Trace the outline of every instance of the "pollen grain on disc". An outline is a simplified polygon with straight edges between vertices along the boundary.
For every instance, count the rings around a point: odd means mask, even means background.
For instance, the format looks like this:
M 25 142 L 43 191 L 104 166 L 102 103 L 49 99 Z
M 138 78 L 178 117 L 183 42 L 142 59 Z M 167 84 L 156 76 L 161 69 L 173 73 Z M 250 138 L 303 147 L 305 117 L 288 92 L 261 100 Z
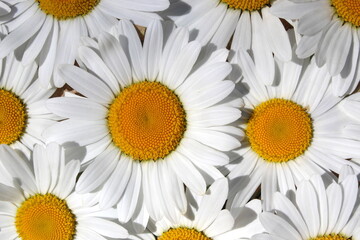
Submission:
M 358 27 L 360 26 L 360 1 L 356 0 L 331 0 L 332 5 L 334 8 L 337 14 L 343 21 L 351 23 L 353 26 Z
M 286 162 L 295 158 L 303 154 L 311 144 L 313 133 L 312 121 L 310 116 L 307 112 L 305 108 L 289 100 L 275 98 L 262 103 L 255 108 L 247 124 L 246 130 L 246 134 L 249 140 L 251 148 L 261 157 L 267 161 L 274 162 Z
M 37 194 L 26 199 L 17 210 L 15 221 L 16 230 L 22 240 L 48 240 L 50 239 L 73 240 L 76 232 L 76 217 L 68 207 L 66 201 L 59 198 L 52 194 L 49 193 L 44 195 L 40 194 Z
M 239 10 L 248 11 L 256 11 L 261 9 L 267 5 L 270 4 L 270 0 L 255 0 L 257 1 L 249 0 L 220 0 L 220 2 L 227 4 L 230 8 L 239 9 Z
M 7 144 L 9 145 L 20 139 L 23 134 L 25 130 L 27 121 L 26 108 L 25 104 L 23 103 L 21 99 L 11 92 L 0 88 L 0 144 Z
M 170 229 L 157 238 L 157 240 L 211 240 L 211 238 L 209 238 L 203 233 L 195 229 L 183 227 L 178 227 L 180 228 L 174 228 Z
M 177 95 L 163 84 L 156 82 L 143 81 L 132 85 L 123 89 L 119 95 L 117 96 L 109 107 L 108 118 L 108 126 L 113 142 L 121 151 L 129 156 L 133 159 L 142 161 L 151 160 L 156 160 L 164 158 L 178 147 L 186 129 L 186 115 L 181 102 Z

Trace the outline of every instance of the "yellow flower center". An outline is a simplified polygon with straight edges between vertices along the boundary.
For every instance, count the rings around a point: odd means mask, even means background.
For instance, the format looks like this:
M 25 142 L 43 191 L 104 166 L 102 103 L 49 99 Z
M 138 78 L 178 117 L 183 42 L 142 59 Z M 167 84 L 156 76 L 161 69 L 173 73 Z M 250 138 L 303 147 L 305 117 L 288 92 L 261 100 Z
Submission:
M 27 119 L 26 112 L 26 108 L 22 101 L 15 95 L 11 92 L 0 88 L 0 144 L 11 144 L 20 139 L 25 130 Z
M 312 240 L 349 240 L 353 239 L 351 238 L 352 237 L 348 238 L 342 235 L 336 234 L 333 234 L 329 235 L 321 236 L 314 238 L 309 239 Z
M 176 228 L 170 229 L 157 238 L 157 240 L 211 240 L 211 238 L 209 238 L 202 233 L 194 229 L 185 228 L 183 227 L 178 227 L 180 228 Z
M 59 20 L 63 20 L 80 16 L 86 15 L 92 11 L 96 6 L 99 2 L 101 0 L 37 0 L 40 9 L 45 13 L 51 15 L 57 19 Z
M 144 81 L 145 82 L 136 83 L 124 89 L 110 106 L 108 114 L 108 125 L 114 144 L 120 148 L 122 152 L 130 156 L 135 160 L 155 160 L 163 158 L 176 149 L 184 134 L 186 127 L 186 119 L 185 112 L 177 95 L 161 83 Z
M 335 9 L 337 15 L 345 21 L 350 23 L 359 28 L 360 24 L 360 1 L 358 0 L 331 0 L 332 4 L 332 5 Z
M 252 11 L 259 10 L 266 6 L 266 5 L 270 4 L 270 0 L 219 0 L 222 2 L 226 4 L 231 8 L 237 9 L 245 11 Z
M 312 121 L 309 115 L 305 109 L 299 105 L 291 101 L 282 99 L 272 99 L 258 105 L 254 110 L 252 115 L 249 120 L 246 129 L 246 134 L 249 140 L 252 149 L 260 156 L 264 159 L 271 162 L 286 162 L 295 158 L 303 154 L 308 147 L 310 146 L 313 134 L 312 127 Z
M 76 220 L 74 215 L 68 207 L 65 201 L 60 199 L 54 195 L 50 194 L 37 194 L 25 200 L 17 210 L 15 223 L 18 234 L 22 240 L 73 240 L 75 235 Z

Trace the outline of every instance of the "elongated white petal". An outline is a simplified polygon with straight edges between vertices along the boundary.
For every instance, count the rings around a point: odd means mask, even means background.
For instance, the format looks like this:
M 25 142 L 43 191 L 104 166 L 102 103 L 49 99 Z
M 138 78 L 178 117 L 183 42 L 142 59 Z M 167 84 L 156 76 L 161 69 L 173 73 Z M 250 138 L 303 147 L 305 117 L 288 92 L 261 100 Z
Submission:
M 109 87 L 105 85 L 102 81 L 93 75 L 77 67 L 70 65 L 63 65 L 59 67 L 59 74 L 68 84 L 81 93 L 97 102 L 104 104 L 108 103 L 112 101 L 113 95 Z

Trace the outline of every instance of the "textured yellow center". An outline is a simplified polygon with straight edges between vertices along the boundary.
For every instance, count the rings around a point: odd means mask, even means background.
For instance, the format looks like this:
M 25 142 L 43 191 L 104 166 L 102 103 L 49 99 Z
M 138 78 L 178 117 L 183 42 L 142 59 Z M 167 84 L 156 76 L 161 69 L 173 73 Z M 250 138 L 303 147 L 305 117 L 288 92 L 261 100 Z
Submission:
M 144 82 L 137 83 L 125 88 L 110 106 L 108 114 L 108 125 L 114 144 L 120 148 L 122 152 L 130 156 L 135 160 L 155 160 L 166 157 L 169 153 L 176 149 L 182 138 L 186 128 L 186 121 L 185 112 L 179 99 L 174 93 L 161 83 L 144 81 Z
M 47 14 L 51 15 L 56 18 L 60 20 L 63 20 L 71 18 L 76 18 L 74 17 L 85 15 L 92 11 L 97 4 L 98 4 L 100 0 L 37 0 L 38 3 L 41 10 Z
M 249 140 L 252 149 L 260 156 L 264 159 L 271 162 L 285 162 L 295 158 L 303 154 L 310 144 L 312 139 L 312 122 L 310 116 L 304 108 L 297 104 L 291 101 L 282 99 L 272 99 L 262 103 L 255 108 L 251 117 L 248 122 L 246 129 L 246 134 Z
M 230 8 L 239 9 L 245 11 L 253 11 L 262 9 L 262 8 L 268 4 L 270 4 L 270 0 L 219 0 L 222 2 L 227 4 Z
M 166 232 L 164 232 L 161 236 L 156 239 L 158 240 L 211 240 L 211 238 L 206 237 L 204 234 L 194 229 L 184 228 L 185 227 L 180 227 L 178 228 L 170 229 Z
M 26 116 L 26 107 L 18 97 L 12 93 L 6 90 L 0 89 L 0 144 L 11 144 L 16 141 L 21 137 L 25 130 L 27 117 Z
M 330 235 L 321 236 L 314 238 L 309 239 L 312 240 L 349 240 L 353 239 L 351 237 L 349 238 L 342 236 L 344 235 L 334 234 L 334 235 L 332 234 Z
M 22 240 L 72 240 L 74 239 L 76 223 L 75 216 L 68 207 L 65 201 L 51 194 L 44 194 L 46 195 L 37 194 L 25 200 L 17 210 L 15 223 L 18 234 Z
M 338 16 L 344 20 L 344 21 L 349 22 L 355 26 L 358 27 L 360 26 L 360 1 L 358 0 L 331 0 L 333 6 Z

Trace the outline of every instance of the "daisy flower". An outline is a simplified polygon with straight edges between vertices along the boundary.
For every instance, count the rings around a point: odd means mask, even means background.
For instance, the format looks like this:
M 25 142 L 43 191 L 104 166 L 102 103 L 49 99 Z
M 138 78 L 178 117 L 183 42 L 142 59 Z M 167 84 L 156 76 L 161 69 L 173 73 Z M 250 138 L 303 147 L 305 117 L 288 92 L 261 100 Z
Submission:
M 6 144 L 15 149 L 21 150 L 25 155 L 29 156 L 34 144 L 43 142 L 42 131 L 49 126 L 53 124 L 58 117 L 49 112 L 45 106 L 45 101 L 54 93 L 55 89 L 41 89 L 36 75 L 38 67 L 34 62 L 24 66 L 18 61 L 13 53 L 12 53 L 0 62 L 0 144 Z
M 274 202 L 275 208 L 277 215 L 267 212 L 260 214 L 260 220 L 269 234 L 260 234 L 253 237 L 254 240 L 284 240 L 288 239 L 301 240 L 356 240 L 360 239 L 360 214 L 358 190 L 358 182 L 356 176 L 352 173 L 350 168 L 347 175 L 340 176 L 339 184 L 335 181 L 326 188 L 319 174 L 314 176 L 309 181 L 305 181 L 301 183 L 295 193 L 296 197 L 296 201 L 291 201 L 283 195 L 279 193 L 274 194 Z
M 295 53 L 301 58 L 305 58 L 314 54 L 316 62 L 319 67 L 326 65 L 328 70 L 333 77 L 333 89 L 334 93 L 340 96 L 351 93 L 355 89 L 359 82 L 360 77 L 359 64 L 359 44 L 360 40 L 359 35 L 360 17 L 359 13 L 360 9 L 360 2 L 355 0 L 315 0 L 311 1 L 305 0 L 290 1 L 286 0 L 279 0 L 271 7 L 271 12 L 280 17 L 291 19 L 298 20 L 298 24 L 297 31 L 303 35 Z
M 70 65 L 64 65 L 59 68 L 59 73 L 69 85 L 88 98 L 70 97 L 50 99 L 46 104 L 52 112 L 68 119 L 49 128 L 44 134 L 48 140 L 61 143 L 74 142 L 82 147 L 73 149 L 86 154 L 83 163 L 94 158 L 79 179 L 76 191 L 80 193 L 90 192 L 103 185 L 100 195 L 100 206 L 107 207 L 117 204 L 120 222 L 128 222 L 133 215 L 135 221 L 141 221 L 141 226 L 146 226 L 148 215 L 157 220 L 174 209 L 178 209 L 182 212 L 186 212 L 186 203 L 184 193 L 184 184 L 198 194 L 205 194 L 207 182 L 223 176 L 215 166 L 225 165 L 229 159 L 223 151 L 228 151 L 240 146 L 238 138 L 244 134 L 241 130 L 229 125 L 241 116 L 239 108 L 243 102 L 238 98 L 230 98 L 234 88 L 234 82 L 224 79 L 231 71 L 231 65 L 225 62 L 229 51 L 221 49 L 205 59 L 199 57 L 201 46 L 197 41 L 189 42 L 189 32 L 183 28 L 172 29 L 172 23 L 165 23 L 165 31 L 159 21 L 155 21 L 147 28 L 143 47 L 133 25 L 128 21 L 123 20 L 113 30 L 113 36 L 106 32 L 99 36 L 98 41 L 87 39 L 89 46 L 82 46 L 79 50 L 79 63 L 89 71 Z
M 260 78 L 267 84 L 272 84 L 274 80 L 275 70 L 274 62 L 272 61 L 273 53 L 279 58 L 284 61 L 290 61 L 292 52 L 290 43 L 284 27 L 279 18 L 272 15 L 269 11 L 269 6 L 275 1 L 271 0 L 176 0 L 172 0 L 169 9 L 164 12 L 164 16 L 173 20 L 177 26 L 187 26 L 191 31 L 191 39 L 196 39 L 205 44 L 210 42 L 209 46 L 215 45 L 219 48 L 226 47 L 231 39 L 231 51 L 229 56 L 231 63 L 233 54 L 240 49 L 245 50 L 251 50 L 259 66 L 262 66 L 257 70 Z
M 178 213 L 171 216 L 171 219 L 163 218 L 162 220 L 149 224 L 149 229 L 152 234 L 143 234 L 134 239 L 149 240 L 172 240 L 176 239 L 197 240 L 226 240 L 249 239 L 253 234 L 262 232 L 263 228 L 258 218 L 258 216 L 262 210 L 260 200 L 253 200 L 243 207 L 230 210 L 222 209 L 227 198 L 228 190 L 228 183 L 224 177 L 215 181 L 209 188 L 205 196 L 198 196 L 188 191 L 187 196 L 189 206 L 186 215 Z
M 282 62 L 274 59 L 274 63 L 278 67 L 277 86 L 266 86 L 259 80 L 256 70 L 257 66 L 246 52 L 239 52 L 238 61 L 244 75 L 244 80 L 236 86 L 243 94 L 245 104 L 240 126 L 245 131 L 246 135 L 240 148 L 234 151 L 239 157 L 229 165 L 230 172 L 228 176 L 231 180 L 231 188 L 229 196 L 228 206 L 241 206 L 247 202 L 261 183 L 261 195 L 266 210 L 271 208 L 271 196 L 278 189 L 285 194 L 292 189 L 304 179 L 309 179 L 311 175 L 317 173 L 326 175 L 332 171 L 338 174 L 343 164 L 350 164 L 360 173 L 360 167 L 354 162 L 345 159 L 352 158 L 358 158 L 360 154 L 360 148 L 359 135 L 354 135 L 352 131 L 359 131 L 359 126 L 356 121 L 344 113 L 342 103 L 343 99 L 333 94 L 331 84 L 332 79 L 325 67 L 318 68 L 314 61 L 295 59 L 289 62 Z
M 4 240 L 20 239 L 27 240 L 47 240 L 51 239 L 66 240 L 105 239 L 104 237 L 119 238 L 124 238 L 128 237 L 127 231 L 119 225 L 111 221 L 112 216 L 117 216 L 112 209 L 100 210 L 98 206 L 92 200 L 94 196 L 81 196 L 73 192 L 76 178 L 80 169 L 80 162 L 77 160 L 65 161 L 64 152 L 57 144 L 51 143 L 45 148 L 39 145 L 34 146 L 33 158 L 30 160 L 21 158 L 13 149 L 6 145 L 0 145 L 0 160 L 6 170 L 11 176 L 12 185 L 0 184 L 0 238 Z
M 18 52 L 23 64 L 26 65 L 30 62 L 36 60 L 39 65 L 39 78 L 43 87 L 48 87 L 49 81 L 57 87 L 63 86 L 63 80 L 56 75 L 53 75 L 53 71 L 58 64 L 73 64 L 75 59 L 76 53 L 78 47 L 82 36 L 96 37 L 101 31 L 107 31 L 116 23 L 118 18 L 124 18 L 133 20 L 136 24 L 147 26 L 152 19 L 159 19 L 160 17 L 153 12 L 166 9 L 169 4 L 168 0 L 71 0 L 67 1 L 49 0 L 24 0 L 20 1 L 4 0 L 3 2 L 11 7 L 11 13 L 4 16 L 0 19 L 0 23 L 5 24 L 8 29 L 9 34 L 0 45 L 0 58 L 6 56 L 9 52 L 18 49 L 20 45 L 25 47 L 25 50 Z

